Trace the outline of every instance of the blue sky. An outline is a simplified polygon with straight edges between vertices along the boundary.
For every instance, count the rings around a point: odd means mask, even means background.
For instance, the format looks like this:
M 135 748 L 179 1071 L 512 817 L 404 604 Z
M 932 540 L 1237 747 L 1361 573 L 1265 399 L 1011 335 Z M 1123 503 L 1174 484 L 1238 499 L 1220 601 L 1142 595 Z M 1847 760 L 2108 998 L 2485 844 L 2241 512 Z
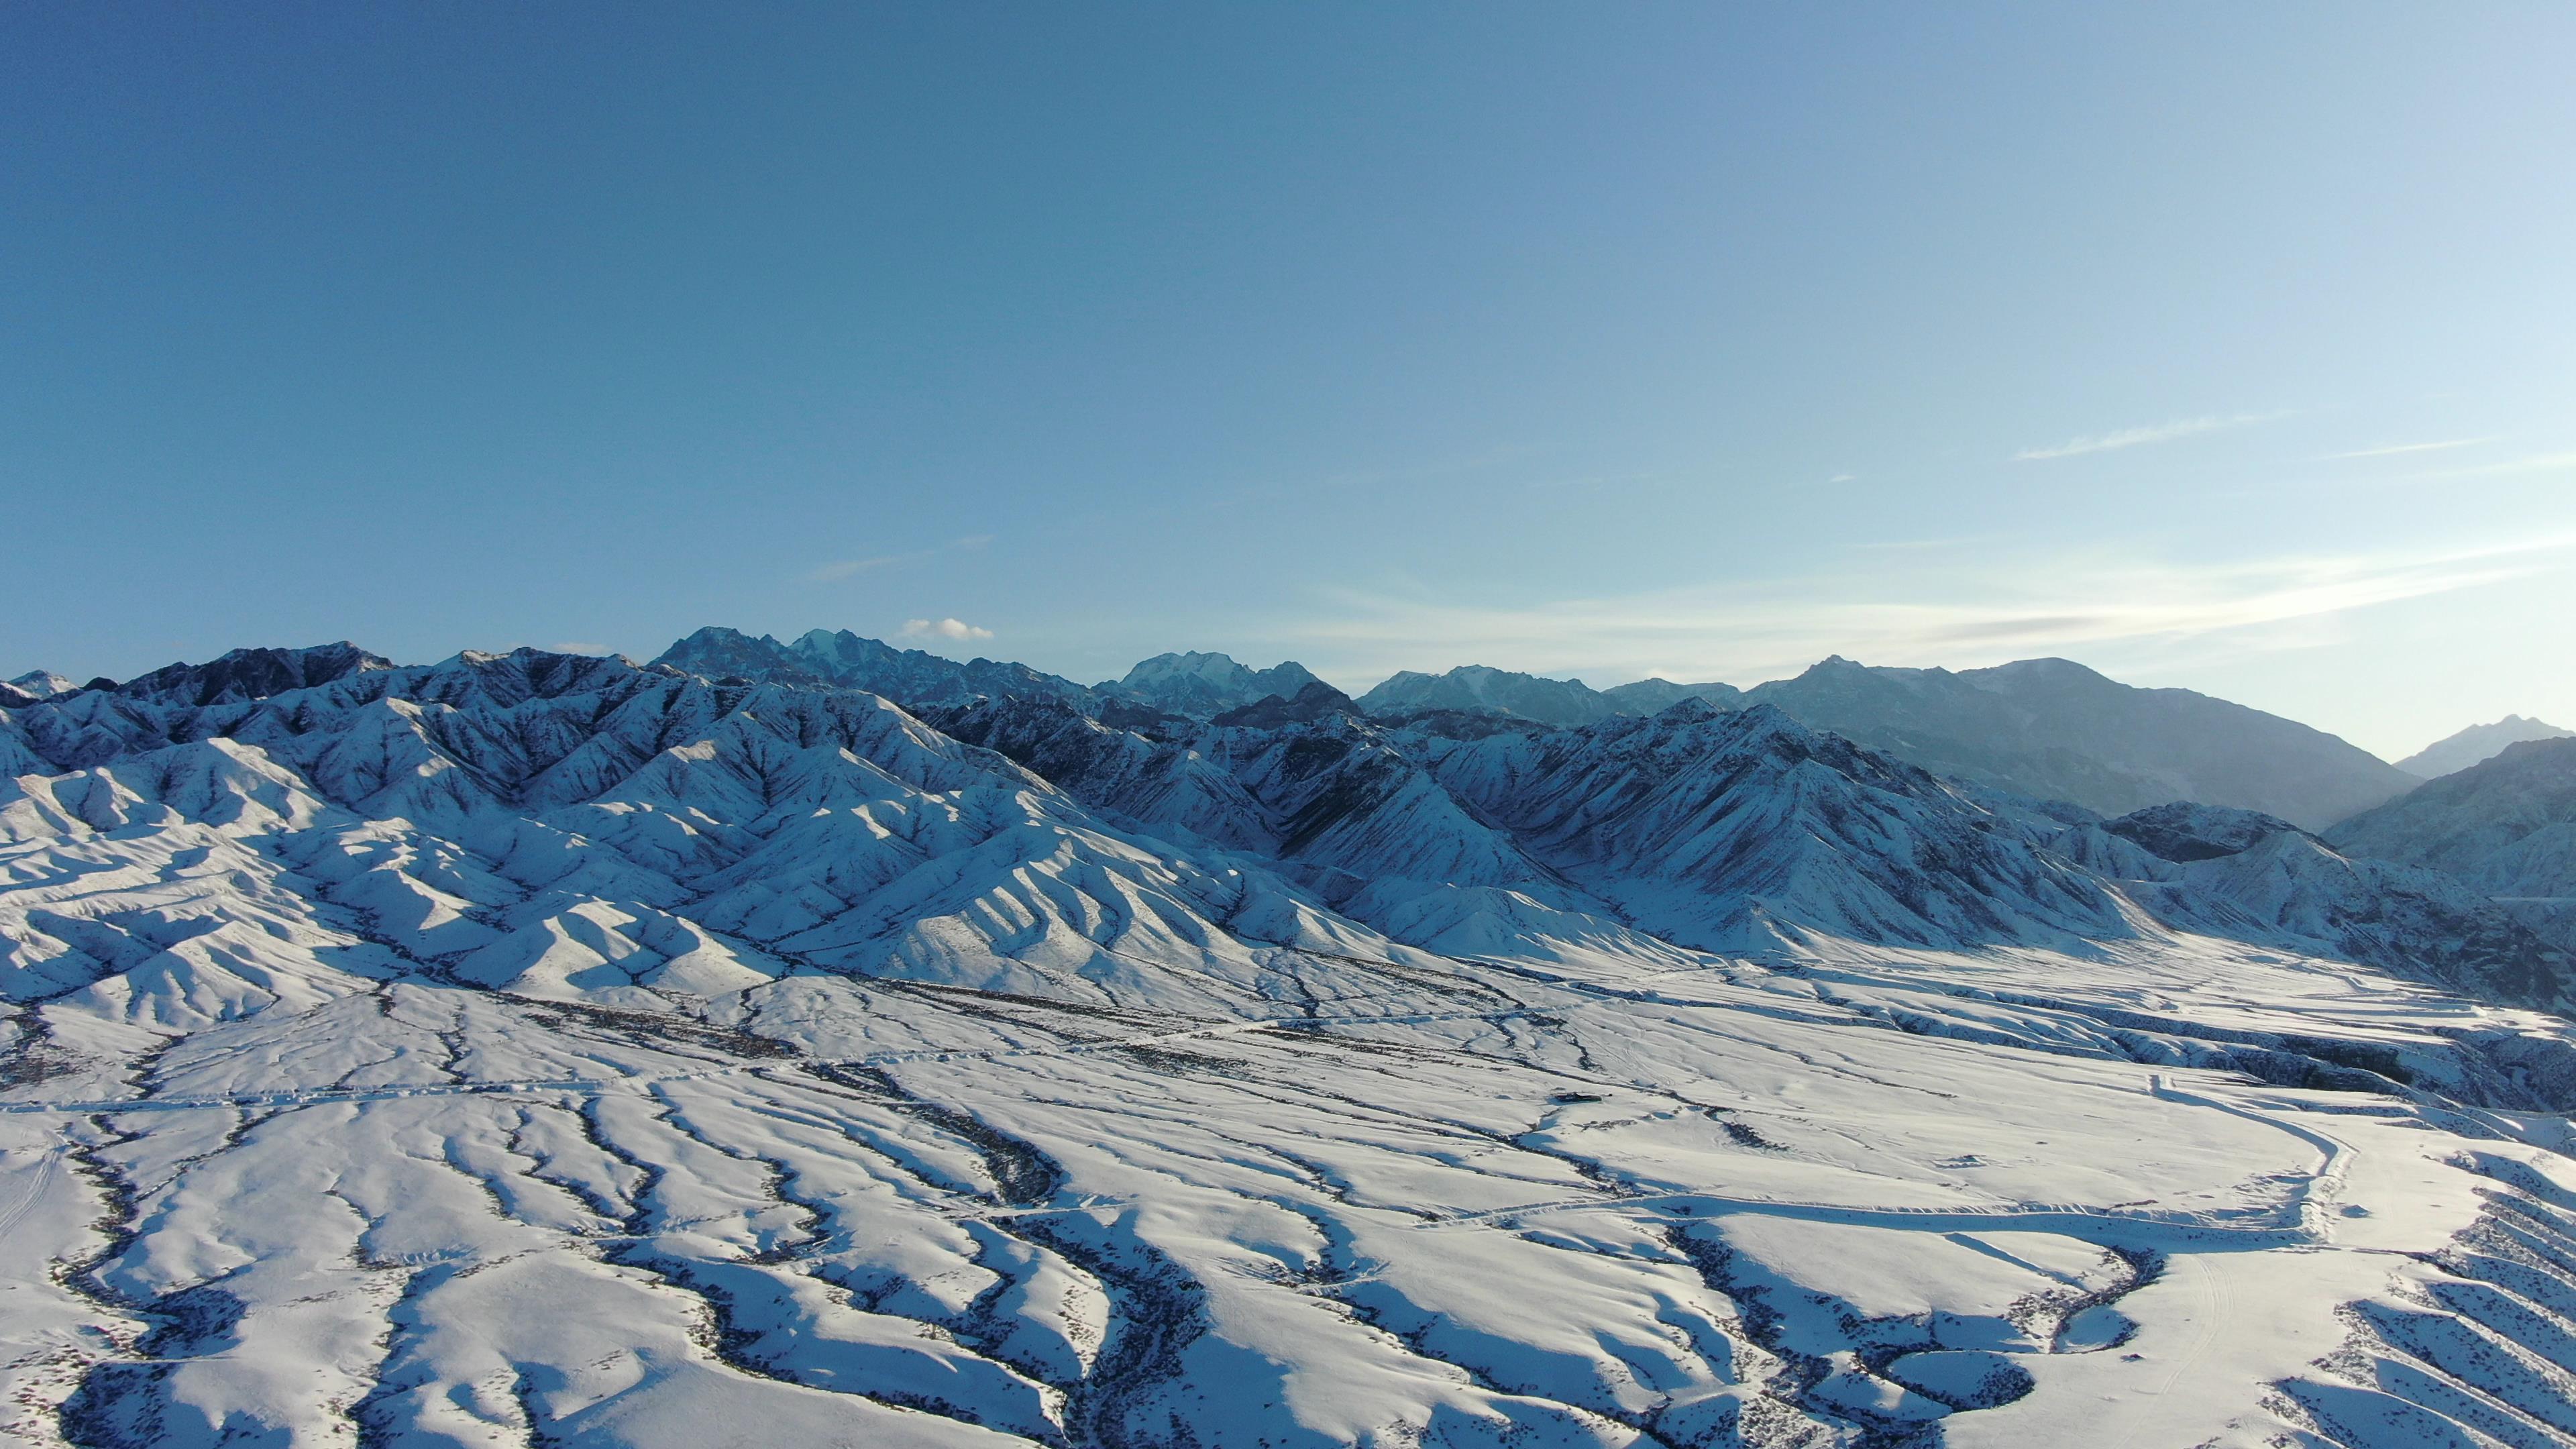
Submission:
M 855 630 L 1097 679 L 1168 647 L 1299 658 L 1341 684 L 1475 661 L 1614 682 L 1650 674 L 1756 683 L 1835 652 L 1874 663 L 1970 666 L 2047 653 L 2288 713 L 2391 755 L 2508 710 L 2576 720 L 2576 8 L 2543 5 L 894 7 L 233 6 L 0 9 L 0 477 L 13 543 L 0 583 L 0 669 L 125 674 L 237 645 L 351 638 L 406 660 L 526 642 L 651 654 L 696 624 Z

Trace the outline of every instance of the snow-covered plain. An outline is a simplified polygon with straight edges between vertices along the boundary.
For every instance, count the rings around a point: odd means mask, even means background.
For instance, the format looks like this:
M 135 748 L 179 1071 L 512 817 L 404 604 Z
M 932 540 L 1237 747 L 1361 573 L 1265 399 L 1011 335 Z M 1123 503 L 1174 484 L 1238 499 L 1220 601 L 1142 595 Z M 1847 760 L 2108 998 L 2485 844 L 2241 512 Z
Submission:
M 2414 980 L 2492 980 L 2419 941 L 2474 907 L 2233 811 L 2096 822 L 1977 794 L 1763 714 L 1676 713 L 1555 736 L 1435 743 L 1344 721 L 1161 745 L 1063 717 L 990 722 L 995 738 L 1044 727 L 1071 784 L 946 736 L 881 699 L 527 652 L 363 672 L 254 700 L 83 692 L 1 714 L 0 987 L 0 1433 L 32 1444 L 1104 1445 L 2560 1445 L 2576 1434 L 2576 1066 L 2567 1024 Z

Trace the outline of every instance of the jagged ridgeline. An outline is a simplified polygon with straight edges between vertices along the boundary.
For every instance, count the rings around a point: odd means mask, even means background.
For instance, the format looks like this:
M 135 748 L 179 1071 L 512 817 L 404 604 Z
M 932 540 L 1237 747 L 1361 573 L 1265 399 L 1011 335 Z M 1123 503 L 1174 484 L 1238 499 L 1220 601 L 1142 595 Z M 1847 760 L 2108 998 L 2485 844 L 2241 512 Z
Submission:
M 2548 912 L 2493 898 L 2548 876 L 2553 822 L 2479 834 L 2497 800 L 2547 816 L 2530 743 L 2388 806 L 2387 767 L 2315 731 L 2182 691 L 2135 691 L 2056 660 L 1957 674 L 1828 663 L 1780 684 L 1585 686 L 1487 670 L 1400 677 L 1354 699 L 1298 667 L 1174 653 L 1098 685 L 817 631 L 788 644 L 710 628 L 650 664 L 525 650 L 404 667 L 350 645 L 243 652 L 118 684 L 29 676 L 0 698 L 0 1063 L 0 1431 L 37 1444 L 560 1444 L 1319 1445 L 2554 1444 L 2576 1436 L 2576 1180 L 2560 1115 L 2576 1102 L 2567 963 Z

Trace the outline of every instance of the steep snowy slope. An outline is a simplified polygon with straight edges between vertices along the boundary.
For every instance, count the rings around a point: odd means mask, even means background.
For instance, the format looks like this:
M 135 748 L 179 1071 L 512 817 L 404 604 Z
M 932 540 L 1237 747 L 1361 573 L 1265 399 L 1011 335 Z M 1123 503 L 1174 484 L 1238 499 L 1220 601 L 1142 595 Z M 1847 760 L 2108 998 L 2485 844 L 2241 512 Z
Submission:
M 1635 928 L 1693 947 L 1764 951 L 1822 936 L 1930 946 L 2098 942 L 2193 932 L 2364 961 L 2515 1004 L 2560 1007 L 2576 967 L 2478 894 L 2441 875 L 2348 859 L 2287 823 L 2252 813 L 2188 805 L 2154 808 L 2103 826 L 2076 809 L 2050 810 L 1937 778 L 1761 707 L 1724 714 L 1694 700 L 1651 720 L 1613 720 L 1578 730 L 1500 733 L 1473 741 L 1372 723 L 1321 705 L 1307 718 L 1271 715 L 1166 744 L 1098 724 L 1061 703 L 992 702 L 940 715 L 943 729 L 1002 752 L 1099 809 L 1149 830 L 1262 852 L 1338 907 L 1405 941 L 1442 951 L 1472 951 L 1476 932 L 1495 932 L 1527 951 L 1555 933 Z
M 2484 762 L 2427 783 L 2404 796 L 2332 827 L 2329 837 L 2351 852 L 2438 869 L 2494 895 L 2510 897 L 2576 897 L 2576 739 L 2545 739 L 2512 744 Z
M 1270 854 L 1278 849 L 1278 829 L 1269 812 L 1253 799 L 1231 772 L 1187 744 L 1166 744 L 1102 723 L 1062 700 L 1019 697 L 981 700 L 934 713 L 932 720 L 948 735 L 1002 753 L 1099 810 L 1149 824 L 1161 833 Z
M 1935 944 L 2063 940 L 2071 936 L 2128 935 L 2133 928 L 2115 894 L 2097 880 L 2038 850 L 2017 821 L 1959 788 L 1760 706 L 1727 713 L 1693 700 L 1646 720 L 1608 722 L 1586 730 L 1450 744 L 1437 750 L 1435 770 L 1444 784 L 1512 829 L 1534 852 L 1617 903 L 1639 924 L 1661 936 L 1712 949 L 1761 949 L 1807 929 L 1878 941 Z
M 941 712 L 965 743 L 875 695 L 524 651 L 343 673 L 308 687 L 90 691 L 1 713 L 0 993 L 0 1437 L 37 1445 L 1164 1446 L 2274 1446 L 2555 1445 L 2576 1429 L 2576 1040 L 2570 1027 L 2302 947 L 2399 899 L 2295 829 L 2225 811 L 2091 821 L 1949 783 L 1757 707 L 1462 740 L 1382 728 L 1334 707 L 1156 741 L 1047 700 L 993 696 Z M 2457 926 L 2418 914 L 2380 944 Z
M 1318 708 L 1308 719 L 1213 727 L 1192 742 L 1161 744 L 1081 718 L 1065 707 L 1010 700 L 942 713 L 938 722 L 959 737 L 988 746 L 1059 783 L 1088 804 L 1153 830 L 1256 850 L 1345 910 L 1376 921 L 1430 892 L 1447 898 L 1445 911 L 1474 910 L 1494 890 L 1518 893 L 1532 910 L 1580 904 L 1550 870 L 1527 857 L 1509 836 L 1448 793 L 1397 738 L 1346 711 Z M 1417 907 L 1403 914 L 1411 933 L 1438 936 L 1458 924 L 1446 913 L 1435 923 Z M 1320 682 L 1301 698 L 1321 701 Z
M 2396 763 L 2399 768 L 2426 780 L 2448 775 L 2490 759 L 2507 747 L 2523 741 L 2567 738 L 2575 733 L 2539 720 L 2510 714 L 2496 722 L 2470 726 Z
M 2129 879 L 2178 883 L 2187 889 L 2138 896 L 2169 923 L 2242 939 L 2273 939 L 2316 954 L 2369 963 L 2448 985 L 2476 996 L 2562 1012 L 2576 1011 L 2576 960 L 2484 895 L 2446 874 L 2340 853 L 2325 841 L 2271 816 L 2179 803 L 2151 808 L 2101 825 L 2098 832 L 2137 845 L 2161 865 L 2104 849 L 2092 827 L 2080 827 L 2056 843 L 2065 855 Z
M 1262 997 L 1300 974 L 1263 956 L 1276 945 L 1314 944 L 1349 954 L 1340 929 L 1261 870 L 1199 862 L 1103 828 L 1061 792 L 998 757 L 940 736 L 874 695 L 725 686 L 615 661 L 524 651 L 506 657 L 468 654 L 441 666 L 364 672 L 323 687 L 222 707 L 154 710 L 126 697 L 88 694 L 8 721 L 6 738 L 69 774 L 21 780 L 2 810 L 28 836 L 164 819 L 175 794 L 193 815 L 229 810 L 234 778 L 262 780 L 355 817 L 323 819 L 300 840 L 429 831 L 439 839 L 381 847 L 403 857 L 461 849 L 495 861 L 471 883 L 338 879 L 298 853 L 297 869 L 322 872 L 323 896 L 361 888 L 406 924 L 391 937 L 403 950 L 494 985 L 555 971 L 557 940 L 579 958 L 591 928 L 565 918 L 583 899 L 649 921 L 684 903 L 690 920 L 753 942 L 778 960 L 1003 988 L 1042 988 L 1107 999 L 1206 1003 L 1239 991 Z M 20 959 L 57 977 L 94 951 L 32 925 Z M 1240 941 L 1219 920 L 1280 934 Z

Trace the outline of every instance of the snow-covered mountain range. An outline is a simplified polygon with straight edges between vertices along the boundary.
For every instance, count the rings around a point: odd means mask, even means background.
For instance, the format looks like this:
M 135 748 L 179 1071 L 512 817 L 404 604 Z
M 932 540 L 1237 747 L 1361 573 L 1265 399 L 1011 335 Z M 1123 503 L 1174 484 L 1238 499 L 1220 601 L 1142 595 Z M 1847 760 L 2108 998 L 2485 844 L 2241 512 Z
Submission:
M 2135 689 L 2065 660 L 2035 660 L 1971 672 L 1873 667 L 1831 657 L 1798 676 L 1742 691 L 1719 683 L 1677 685 L 1657 678 L 1598 692 L 1581 683 L 1471 665 L 1434 675 L 1402 671 L 1356 698 L 1361 712 L 1435 731 L 1489 733 L 1499 721 L 1563 728 L 1654 714 L 1687 697 L 1728 709 L 1759 702 L 1929 769 L 2034 798 L 2061 799 L 2110 815 L 2182 799 L 2253 809 L 2317 830 L 2410 789 L 2419 779 L 2333 736 L 2282 718 L 2182 689 Z M 1119 724 L 1146 724 L 1129 706 L 1200 721 L 1269 696 L 1291 698 L 1315 677 L 1294 662 L 1255 672 L 1220 654 L 1165 655 L 1138 665 L 1126 679 L 1086 688 L 1059 677 L 981 659 L 965 665 L 819 630 L 788 646 L 710 628 L 677 643 L 656 661 L 699 673 L 871 689 L 914 708 L 943 708 L 976 697 L 1052 695 Z
M 1932 769 L 2034 797 L 2064 799 L 2110 815 L 2182 799 L 2252 809 L 2316 830 L 2411 788 L 2416 780 L 2355 746 L 2308 726 L 2184 689 L 2135 689 L 2072 662 L 2048 658 L 1961 672 L 1870 667 L 1831 658 L 1793 679 L 1762 685 L 1746 696 Z
M 16 691 L 0 717 L 0 1433 L 36 1444 L 1757 1445 L 2524 1445 L 2576 1440 L 2576 1050 L 2567 952 L 2478 881 L 2355 843 L 2403 831 L 2369 816 L 2321 837 L 2273 814 L 2169 800 L 2111 815 L 1924 768 L 1773 701 L 1684 693 L 1570 726 L 1438 698 L 1383 714 L 1296 669 L 1174 654 L 1101 686 L 815 632 L 791 643 L 707 629 L 652 664 L 525 650 L 401 666 L 351 646 L 240 652 L 110 687 Z M 1807 709 L 1910 690 L 1935 753 L 1985 693 L 2035 741 L 2097 701 L 2136 781 L 2237 756 L 2160 754 L 2177 722 L 2240 717 L 2042 666 L 1976 682 L 1831 664 Z M 2269 749 L 2336 757 L 2306 736 L 2257 725 Z

